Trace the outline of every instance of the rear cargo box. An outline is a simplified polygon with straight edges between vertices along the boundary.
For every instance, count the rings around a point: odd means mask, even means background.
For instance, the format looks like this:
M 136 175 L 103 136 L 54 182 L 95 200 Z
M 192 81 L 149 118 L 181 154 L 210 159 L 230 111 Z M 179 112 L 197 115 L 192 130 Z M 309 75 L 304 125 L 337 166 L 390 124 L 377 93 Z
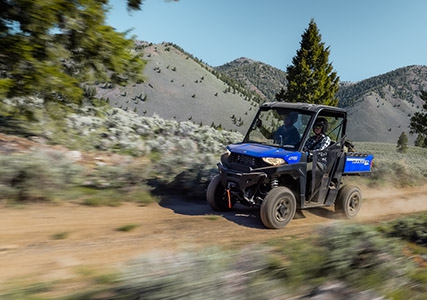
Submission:
M 373 155 L 369 154 L 360 153 L 352 152 L 348 152 L 350 153 L 346 153 L 345 163 L 344 167 L 343 174 L 350 174 L 367 173 L 371 172 L 372 165 L 373 159 Z

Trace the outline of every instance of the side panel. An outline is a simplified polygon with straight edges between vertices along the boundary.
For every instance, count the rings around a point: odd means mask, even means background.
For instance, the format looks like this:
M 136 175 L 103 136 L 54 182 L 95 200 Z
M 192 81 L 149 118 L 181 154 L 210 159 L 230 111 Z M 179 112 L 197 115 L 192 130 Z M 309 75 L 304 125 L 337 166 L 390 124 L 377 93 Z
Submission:
M 346 153 L 346 155 L 343 173 L 346 174 L 364 173 L 368 173 L 371 172 L 372 164 L 374 156 L 370 154 L 357 153 L 349 152 L 351 153 Z

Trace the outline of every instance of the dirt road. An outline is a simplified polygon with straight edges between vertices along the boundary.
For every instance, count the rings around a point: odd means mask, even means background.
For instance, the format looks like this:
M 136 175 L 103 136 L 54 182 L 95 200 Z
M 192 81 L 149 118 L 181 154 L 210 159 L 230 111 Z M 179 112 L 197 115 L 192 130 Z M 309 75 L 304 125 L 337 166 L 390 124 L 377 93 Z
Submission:
M 333 222 L 344 222 L 335 217 L 331 210 L 319 209 L 305 211 L 294 219 L 284 230 L 269 230 L 262 227 L 257 210 L 239 206 L 232 212 L 222 214 L 214 213 L 204 201 L 190 201 L 183 199 L 169 198 L 158 204 L 152 204 L 144 207 L 133 204 L 126 204 L 119 207 L 88 207 L 71 203 L 56 205 L 33 204 L 20 208 L 0 207 L 0 288 L 2 284 L 16 278 L 34 278 L 39 281 L 72 278 L 79 267 L 98 268 L 120 268 L 121 264 L 144 253 L 153 252 L 166 252 L 212 246 L 233 247 L 250 243 L 257 243 L 273 238 L 289 238 L 296 235 L 307 234 L 322 225 Z M 354 222 L 374 222 L 395 218 L 408 213 L 427 210 L 427 186 L 404 190 L 364 190 L 364 202 L 360 213 Z M 137 225 L 134 229 L 126 232 L 117 229 L 126 225 Z

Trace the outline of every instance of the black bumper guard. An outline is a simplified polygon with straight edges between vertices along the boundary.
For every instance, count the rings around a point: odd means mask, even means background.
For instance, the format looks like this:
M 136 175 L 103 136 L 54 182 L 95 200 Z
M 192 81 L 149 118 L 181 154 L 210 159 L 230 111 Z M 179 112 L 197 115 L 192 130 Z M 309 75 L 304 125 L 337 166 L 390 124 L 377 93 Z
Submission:
M 243 191 L 247 188 L 254 185 L 258 185 L 262 182 L 260 181 L 268 176 L 265 172 L 253 172 L 249 173 L 237 172 L 233 170 L 226 168 L 223 164 L 219 163 L 218 166 L 220 176 L 221 174 L 222 183 L 225 188 L 241 191 Z

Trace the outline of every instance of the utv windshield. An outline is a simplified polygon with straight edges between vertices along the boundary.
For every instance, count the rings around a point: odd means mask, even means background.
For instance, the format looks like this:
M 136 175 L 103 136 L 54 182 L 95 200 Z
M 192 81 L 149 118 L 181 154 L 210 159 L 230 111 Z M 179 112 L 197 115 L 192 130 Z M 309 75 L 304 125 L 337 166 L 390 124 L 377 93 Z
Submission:
M 309 136 L 314 134 L 310 124 L 314 124 L 313 117 L 325 119 L 327 124 L 325 130 L 325 134 L 330 138 L 332 142 L 336 142 L 343 138 L 345 130 L 344 125 L 345 114 L 341 112 L 325 109 L 316 114 L 316 112 L 305 110 L 294 110 L 290 108 L 267 108 L 261 110 L 254 121 L 245 138 L 244 142 L 260 143 L 273 146 L 280 147 L 290 150 L 298 150 L 304 147 L 304 142 Z
M 298 149 L 305 131 L 313 114 L 306 111 L 298 111 L 290 109 L 278 108 L 280 109 L 261 110 L 253 123 L 246 136 L 245 141 L 265 144 L 269 145 L 282 147 L 288 149 Z

